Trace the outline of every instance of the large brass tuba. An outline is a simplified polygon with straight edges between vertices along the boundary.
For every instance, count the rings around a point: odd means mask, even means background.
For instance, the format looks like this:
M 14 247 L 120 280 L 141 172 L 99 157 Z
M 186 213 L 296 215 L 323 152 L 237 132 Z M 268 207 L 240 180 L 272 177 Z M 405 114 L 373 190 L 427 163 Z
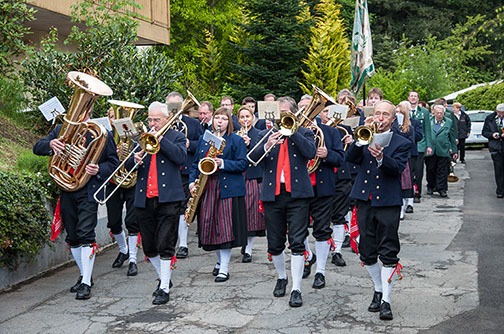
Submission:
M 124 101 L 112 100 L 107 101 L 111 104 L 114 111 L 114 116 L 116 120 L 123 118 L 129 118 L 133 121 L 139 110 L 145 108 L 143 105 Z M 133 149 L 135 145 L 134 141 L 134 137 L 123 136 L 119 136 L 118 131 L 115 131 L 114 135 L 114 139 L 117 145 L 119 161 L 121 162 L 125 160 L 125 159 Z M 121 165 L 122 167 L 115 172 L 112 179 L 115 184 L 121 184 L 121 187 L 126 188 L 132 188 L 136 183 L 137 174 L 136 171 L 132 173 L 127 177 L 125 176 L 128 174 L 123 165 Z M 134 124 L 140 133 L 147 132 L 144 124 L 140 122 Z
M 184 215 L 184 219 L 188 225 L 192 223 L 194 219 L 198 205 L 205 188 L 208 178 L 208 176 L 213 174 L 217 169 L 217 165 L 213 159 L 218 155 L 222 154 L 226 144 L 226 140 L 222 139 L 221 147 L 217 149 L 212 141 L 209 141 L 208 143 L 210 147 L 207 156 L 201 159 L 198 164 L 198 168 L 200 172 L 199 176 L 194 183 L 195 189 L 194 193 L 188 201 L 186 210 Z
M 113 93 L 110 87 L 98 79 L 90 75 L 80 72 L 72 71 L 67 74 L 67 77 L 76 87 L 75 91 L 70 103 L 67 113 L 63 118 L 64 122 L 59 134 L 59 137 L 65 145 L 63 152 L 53 155 L 49 162 L 49 174 L 55 181 L 60 188 L 66 191 L 75 191 L 85 186 L 91 176 L 85 172 L 85 166 L 89 164 L 96 164 L 99 160 L 107 141 L 107 131 L 104 126 L 96 122 L 91 121 L 83 122 L 87 115 L 92 109 L 93 105 L 97 98 L 103 95 L 108 97 Z

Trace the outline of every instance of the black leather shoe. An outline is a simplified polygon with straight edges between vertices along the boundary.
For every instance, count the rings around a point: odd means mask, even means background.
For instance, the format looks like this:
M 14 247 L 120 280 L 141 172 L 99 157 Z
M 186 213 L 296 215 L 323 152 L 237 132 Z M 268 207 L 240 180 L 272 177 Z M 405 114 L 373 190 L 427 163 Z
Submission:
M 387 302 L 382 302 L 381 306 L 380 307 L 380 319 L 383 320 L 392 320 L 393 318 L 392 312 L 391 311 L 391 307 L 389 303 Z
M 285 296 L 287 284 L 288 284 L 288 280 L 287 278 L 285 279 L 277 279 L 277 282 L 273 292 L 274 297 L 281 297 Z
M 345 238 L 342 244 L 342 248 L 349 248 L 351 244 L 350 241 L 350 237 L 347 233 L 345 236 Z
M 157 305 L 166 304 L 169 300 L 169 293 L 167 293 L 163 290 L 160 289 L 157 295 L 153 301 L 152 304 Z
M 295 290 L 291 292 L 291 296 L 289 302 L 289 306 L 294 307 L 298 307 L 302 306 L 302 299 L 301 292 L 297 290 Z
M 334 253 L 332 257 L 331 263 L 335 264 L 337 266 L 346 266 L 346 262 L 345 261 L 342 257 L 341 253 Z
M 225 274 L 218 274 L 216 278 L 215 277 L 215 282 L 224 282 L 228 280 L 230 275 L 229 274 L 229 273 Z
M 245 263 L 250 263 L 252 259 L 252 256 L 250 254 L 246 253 L 245 253 L 242 258 L 242 262 Z
M 129 254 L 124 254 L 120 252 L 116 259 L 114 261 L 112 265 L 113 268 L 118 268 L 122 266 L 125 261 L 129 258 Z
M 323 274 L 321 273 L 316 273 L 315 276 L 314 282 L 312 286 L 312 288 L 317 289 L 321 289 L 325 287 L 325 278 Z
M 138 273 L 137 263 L 131 262 L 130 261 L 129 266 L 127 273 L 127 276 L 136 276 Z
M 413 201 L 415 203 L 421 203 L 421 198 L 419 197 L 415 197 Z
M 444 198 L 448 197 L 447 196 L 447 193 L 445 191 L 441 191 L 440 193 L 439 191 L 440 196 Z
M 246 247 L 244 246 L 242 247 L 241 248 L 241 254 L 244 255 L 245 253 Z
M 82 280 L 82 276 L 80 276 L 77 282 L 70 288 L 70 292 L 75 293 L 77 292 Z M 91 279 L 91 287 L 94 286 L 94 282 L 92 276 Z
M 82 283 L 81 283 L 77 291 L 76 295 L 76 299 L 81 300 L 89 299 L 91 296 L 91 288 L 89 285 Z
M 311 273 L 311 269 L 312 265 L 316 262 L 316 256 L 313 252 L 312 258 L 308 263 L 308 264 L 304 266 L 303 275 L 302 277 L 303 279 L 309 277 L 310 273 Z
M 218 266 L 215 266 L 213 269 L 212 274 L 213 276 L 217 276 L 219 272 L 219 268 L 216 267 Z M 215 264 L 220 266 L 220 264 L 218 261 L 217 264 Z
M 414 211 L 412 206 L 411 205 L 407 205 L 406 210 L 405 208 L 405 213 L 413 213 Z
M 427 192 L 428 195 L 433 195 L 433 189 L 429 189 L 428 187 Z
M 176 258 L 180 259 L 187 258 L 188 254 L 188 248 L 186 247 L 179 247 L 179 248 L 176 254 Z
M 152 296 L 155 297 L 158 295 L 161 290 L 160 287 L 160 283 L 161 283 L 159 279 L 157 279 L 158 283 L 156 290 L 153 292 Z M 170 280 L 169 284 L 169 288 L 170 290 L 173 286 L 173 284 L 171 280 Z
M 368 309 L 369 312 L 376 312 L 380 311 L 380 308 L 382 296 L 382 292 L 376 292 L 375 290 L 372 301 L 369 306 Z
M 497 194 L 497 198 L 503 198 L 504 196 L 503 194 Z

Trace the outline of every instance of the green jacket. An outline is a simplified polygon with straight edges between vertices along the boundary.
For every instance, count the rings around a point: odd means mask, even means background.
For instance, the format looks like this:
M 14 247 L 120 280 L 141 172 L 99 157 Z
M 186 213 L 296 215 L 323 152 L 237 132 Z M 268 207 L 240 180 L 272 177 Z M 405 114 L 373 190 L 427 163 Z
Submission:
M 424 135 L 422 139 L 422 140 L 417 143 L 417 148 L 418 152 L 423 153 L 425 152 L 427 147 L 429 146 L 428 143 L 428 139 L 430 142 L 430 137 L 426 135 L 426 134 L 430 133 L 431 129 L 430 128 L 430 112 L 426 109 L 422 107 L 418 106 L 416 112 L 410 114 L 410 117 L 418 120 L 422 123 L 422 127 Z
M 432 148 L 432 154 L 441 157 L 451 157 L 450 150 L 452 150 L 452 153 L 457 153 L 457 147 L 454 135 L 452 129 L 452 121 L 447 117 L 441 121 L 441 125 L 438 132 L 435 131 L 435 117 L 432 115 L 430 118 L 430 124 L 431 130 L 429 133 L 430 141 L 430 146 L 427 146 Z
M 458 139 L 458 120 L 456 116 L 453 111 L 450 110 L 445 108 L 445 114 L 444 118 L 446 119 L 450 119 L 452 122 L 452 131 L 454 135 L 455 138 Z

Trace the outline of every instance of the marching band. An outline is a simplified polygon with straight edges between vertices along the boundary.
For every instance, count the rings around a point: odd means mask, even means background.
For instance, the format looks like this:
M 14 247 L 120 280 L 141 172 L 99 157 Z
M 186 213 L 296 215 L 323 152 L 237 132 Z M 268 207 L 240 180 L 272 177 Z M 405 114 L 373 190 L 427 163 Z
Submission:
M 216 111 L 208 100 L 200 104 L 190 93 L 185 101 L 180 93 L 169 93 L 165 103 L 153 102 L 148 107 L 148 128 L 125 140 L 103 129 L 101 135 L 105 138 L 97 158 L 87 160 L 86 148 L 99 133 L 81 129 L 81 125 L 89 126 L 92 107 L 74 107 L 73 112 L 82 114 L 78 121 L 66 119 L 34 147 L 34 154 L 58 156 L 64 161 L 50 166 L 52 170 L 65 171 L 65 175 L 53 176 L 58 184 L 65 180 L 69 187 L 61 186 L 61 216 L 67 233 L 66 240 L 80 271 L 78 283 L 70 288 L 78 300 L 91 298 L 97 214 L 97 192 L 104 184 L 108 195 L 112 189 L 121 188 L 107 200 L 108 226 L 119 246 L 119 254 L 112 267 L 119 267 L 129 258 L 128 276 L 136 275 L 137 244 L 141 244 L 146 258 L 154 266 L 159 283 L 153 294 L 153 305 L 166 304 L 169 300 L 172 272 L 178 260 L 188 257 L 188 231 L 194 219 L 198 238 L 198 246 L 207 251 L 215 251 L 216 263 L 212 272 L 216 282 L 226 282 L 230 277 L 232 248 L 241 247 L 243 264 L 252 262 L 254 238 L 266 236 L 269 258 L 279 275 L 273 289 L 273 297 L 284 297 L 289 281 L 286 268 L 286 244 L 290 250 L 291 290 L 289 302 L 290 307 L 302 307 L 301 281 L 310 275 L 312 265 L 316 263 L 313 289 L 322 289 L 326 283 L 326 261 L 333 249 L 332 263 L 345 267 L 341 252 L 350 212 L 354 211 L 360 235 L 358 250 L 362 263 L 369 273 L 374 284 L 374 293 L 368 311 L 380 313 L 380 319 L 392 320 L 390 295 L 395 276 L 400 276 L 398 227 L 403 206 L 413 204 L 413 186 L 419 179 L 416 162 L 423 130 L 430 129 L 430 123 L 417 121 L 419 116 L 409 115 L 412 105 L 407 101 L 397 107 L 398 121 L 396 106 L 379 96 L 375 100 L 374 115 L 366 117 L 359 109 L 361 130 L 352 136 L 352 127 L 330 119 L 330 107 L 335 101 L 316 89 L 314 96 L 304 95 L 300 107 L 290 96 L 276 99 L 282 119 L 258 119 L 255 99 L 245 98 L 235 117 L 233 99 L 225 95 Z M 125 187 L 118 172 L 135 172 L 135 182 Z M 71 141 L 68 128 L 76 127 L 85 144 Z M 182 113 L 197 105 L 199 109 L 199 121 Z M 81 181 L 72 179 L 82 167 L 90 177 Z M 122 209 L 125 202 L 127 209 L 126 217 L 127 239 L 122 227 Z M 346 89 L 338 102 L 348 99 L 355 109 L 355 100 Z M 115 113 L 112 108 L 109 114 L 114 127 L 118 117 L 135 118 Z M 315 240 L 315 253 L 311 251 L 308 240 L 310 226 Z M 124 142 L 130 145 L 128 154 L 122 151 Z M 375 138 L 389 138 L 385 146 Z M 180 104 L 177 110 L 168 109 L 174 103 Z M 83 154 L 72 157 L 84 145 Z M 431 148 L 431 140 L 427 137 L 425 146 Z M 268 99 L 275 99 L 273 94 L 267 94 Z M 69 188 L 77 182 L 77 189 Z

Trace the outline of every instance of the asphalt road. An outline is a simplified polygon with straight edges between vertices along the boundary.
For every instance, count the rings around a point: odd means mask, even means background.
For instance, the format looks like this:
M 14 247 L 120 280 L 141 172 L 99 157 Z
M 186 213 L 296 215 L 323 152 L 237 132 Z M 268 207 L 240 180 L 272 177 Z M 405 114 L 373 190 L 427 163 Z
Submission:
M 465 312 L 447 320 L 421 333 L 453 333 L 455 328 L 455 333 L 504 333 L 504 199 L 496 199 L 493 165 L 488 149 L 467 151 L 467 159 L 466 169 L 470 175 L 470 179 L 466 180 L 464 195 L 463 216 L 463 225 L 447 250 L 475 250 L 478 255 L 478 282 L 479 306 L 472 310 Z

